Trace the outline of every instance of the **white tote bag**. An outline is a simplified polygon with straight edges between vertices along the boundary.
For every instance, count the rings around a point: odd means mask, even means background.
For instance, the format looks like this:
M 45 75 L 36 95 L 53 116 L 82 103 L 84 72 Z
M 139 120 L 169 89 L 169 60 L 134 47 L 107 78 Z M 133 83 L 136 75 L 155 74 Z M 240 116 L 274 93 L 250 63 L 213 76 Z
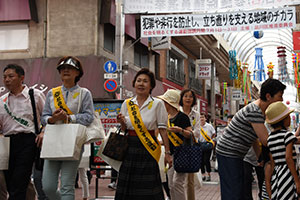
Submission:
M 85 128 L 87 128 L 86 131 L 87 136 L 86 139 L 85 144 L 87 144 L 99 141 L 104 139 L 105 137 L 105 132 L 101 122 L 101 120 L 98 112 L 95 111 L 94 114 L 94 119 L 92 123 L 88 126 Z M 77 113 L 81 112 L 80 111 L 80 107 L 82 102 L 82 89 L 80 89 L 79 101 L 78 106 Z
M 84 146 L 84 150 L 80 163 L 78 168 L 83 168 L 88 169 L 89 167 L 91 152 L 91 145 L 89 144 L 85 144 Z
M 79 160 L 82 148 L 82 146 L 86 139 L 86 127 L 80 124 L 46 124 L 45 132 L 41 152 L 41 158 L 52 160 Z
M 92 123 L 88 126 L 87 127 L 86 132 L 87 136 L 86 139 L 85 144 L 96 142 L 104 139 L 105 137 L 105 132 L 101 122 L 101 120 L 98 112 L 94 112 L 94 119 Z
M 0 137 L 0 170 L 7 170 L 9 166 L 9 159 L 10 143 L 10 138 L 8 137 Z
M 119 171 L 120 167 L 122 163 L 122 161 L 115 160 L 109 157 L 102 154 L 103 151 L 106 145 L 111 132 L 116 132 L 117 130 L 117 128 L 115 127 L 111 128 L 110 128 L 108 133 L 104 140 L 103 142 L 102 140 L 101 146 L 100 144 L 99 150 L 97 154 L 97 156 L 98 156 L 102 159 L 114 169 L 117 171 Z

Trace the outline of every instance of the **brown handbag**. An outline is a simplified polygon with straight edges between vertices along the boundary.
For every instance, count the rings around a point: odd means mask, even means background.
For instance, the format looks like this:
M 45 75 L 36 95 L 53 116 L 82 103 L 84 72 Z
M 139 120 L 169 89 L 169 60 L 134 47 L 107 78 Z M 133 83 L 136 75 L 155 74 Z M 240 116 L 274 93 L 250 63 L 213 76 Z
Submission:
M 106 156 L 119 161 L 123 161 L 124 158 L 126 154 L 128 146 L 127 135 L 120 135 L 121 129 L 119 129 L 115 132 L 111 132 L 106 145 L 102 153 Z

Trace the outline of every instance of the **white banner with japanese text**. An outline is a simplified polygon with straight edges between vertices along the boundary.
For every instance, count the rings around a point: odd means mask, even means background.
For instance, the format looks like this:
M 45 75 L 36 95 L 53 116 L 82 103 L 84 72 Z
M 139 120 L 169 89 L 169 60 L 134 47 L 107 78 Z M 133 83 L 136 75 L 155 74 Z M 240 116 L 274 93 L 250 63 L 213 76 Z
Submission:
M 153 15 L 141 16 L 141 37 L 151 37 L 174 36 L 199 35 L 219 33 L 243 31 L 251 31 L 269 29 L 290 28 L 294 28 L 296 25 L 296 14 L 295 7 L 285 7 L 285 8 L 244 11 L 234 12 L 228 13 L 194 14 L 161 15 Z
M 294 5 L 299 4 L 299 0 L 247 0 L 249 1 L 243 0 L 150 0 L 124 0 L 124 14 L 135 13 L 174 13 L 179 12 L 177 13 L 192 12 L 216 12 L 216 11 L 220 12 L 224 11 L 246 10 L 260 8 L 269 8 L 281 6 Z

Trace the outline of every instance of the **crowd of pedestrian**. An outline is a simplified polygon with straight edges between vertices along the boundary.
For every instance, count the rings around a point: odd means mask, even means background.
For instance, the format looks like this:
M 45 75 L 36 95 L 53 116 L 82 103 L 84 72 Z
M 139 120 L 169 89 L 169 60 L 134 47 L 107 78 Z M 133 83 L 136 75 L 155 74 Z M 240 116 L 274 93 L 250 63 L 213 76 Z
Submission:
M 289 113 L 294 112 L 283 104 L 283 93 L 286 86 L 276 79 L 268 79 L 261 85 L 260 98 L 247 105 L 232 116 L 222 134 L 218 134 L 212 124 L 208 123 L 207 115 L 196 110 L 197 98 L 193 90 L 185 89 L 181 91 L 170 89 L 160 96 L 154 97 L 150 94 L 155 87 L 155 76 L 149 69 L 143 68 L 134 76 L 132 85 L 135 90 L 135 96 L 124 101 L 117 118 L 121 130 L 127 134 L 128 148 L 118 172 L 114 170 L 112 174 L 113 178 L 109 187 L 116 190 L 115 200 L 161 200 L 165 198 L 175 200 L 196 200 L 200 197 L 202 181 L 211 181 L 211 157 L 215 149 L 220 183 L 222 200 L 228 199 L 232 200 L 253 199 L 252 192 L 253 170 L 255 169 L 259 186 L 259 199 L 297 199 L 300 192 L 300 185 L 294 144 L 300 143 L 299 127 L 295 134 L 289 131 L 290 121 Z M 79 151 L 79 160 L 62 160 L 40 159 L 39 152 L 43 144 L 45 127 L 49 124 L 59 124 L 72 123 L 87 126 L 94 120 L 94 111 L 92 93 L 87 89 L 79 86 L 78 82 L 83 75 L 84 68 L 78 58 L 71 56 L 67 56 L 60 59 L 56 67 L 63 85 L 50 89 L 46 97 L 41 91 L 34 89 L 35 107 L 29 95 L 29 89 L 24 83 L 25 71 L 21 66 L 14 64 L 7 65 L 3 71 L 3 82 L 9 92 L 1 97 L 0 106 L 0 125 L 3 136 L 9 138 L 10 147 L 8 169 L 0 171 L 0 199 L 21 200 L 27 199 L 31 186 L 31 178 L 33 174 L 35 189 L 39 200 L 75 200 L 76 177 L 78 172 L 83 186 L 83 200 L 89 197 L 87 172 L 85 167 L 79 166 L 84 149 L 84 145 Z M 174 154 L 176 147 L 193 143 L 202 147 L 200 172 L 192 173 L 177 172 L 174 167 Z M 34 110 L 36 110 L 37 122 L 42 129 L 37 133 L 35 125 Z M 163 171 L 165 173 L 162 177 L 159 162 L 161 155 L 164 160 Z M 159 133 L 161 140 L 156 139 Z

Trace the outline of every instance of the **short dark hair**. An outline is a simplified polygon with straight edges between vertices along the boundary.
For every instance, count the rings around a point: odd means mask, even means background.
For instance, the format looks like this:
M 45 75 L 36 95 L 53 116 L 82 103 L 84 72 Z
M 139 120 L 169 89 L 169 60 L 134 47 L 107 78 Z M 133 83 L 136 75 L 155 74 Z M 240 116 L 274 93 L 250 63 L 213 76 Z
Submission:
M 20 76 L 25 76 L 25 72 L 23 68 L 24 67 L 19 66 L 21 65 L 13 64 L 9 64 L 4 68 L 3 73 L 7 70 L 10 69 L 16 70 L 14 71 Z
M 191 104 L 192 107 L 196 105 L 196 101 L 197 99 L 195 93 L 192 89 L 185 89 L 181 92 L 180 97 L 179 105 L 182 106 L 183 106 L 183 95 L 184 97 L 185 93 L 190 92 L 192 93 L 193 99 L 192 106 Z
M 207 119 L 206 113 L 202 112 L 200 112 L 200 117 L 202 115 L 203 116 Z
M 83 70 L 82 65 L 79 59 L 75 57 L 71 56 L 65 56 L 61 58 L 58 62 L 57 66 L 61 64 L 63 61 L 67 61 L 68 59 L 72 59 L 74 62 L 75 60 L 75 62 L 79 69 L 77 70 L 80 72 L 78 76 L 75 79 L 75 83 L 77 83 L 83 75 L 84 74 Z M 58 71 L 60 71 L 59 69 Z
M 156 85 L 156 82 L 155 77 L 153 72 L 152 72 L 147 68 L 142 68 L 142 69 L 138 71 L 133 80 L 132 85 L 134 87 L 135 87 L 135 83 L 137 79 L 138 76 L 142 74 L 144 74 L 148 76 L 150 78 L 150 82 L 151 86 L 150 93 L 151 95 L 152 89 L 154 89 Z
M 260 94 L 260 99 L 267 102 L 266 95 L 268 92 L 271 96 L 272 97 L 276 94 L 281 91 L 283 92 L 286 88 L 286 86 L 278 80 L 276 79 L 269 78 L 264 82 L 263 83 L 261 87 Z
M 283 119 L 278 122 L 274 124 L 270 124 L 270 126 L 274 129 L 280 128 L 281 126 L 282 129 L 286 129 L 286 127 L 284 125 L 284 120 Z

